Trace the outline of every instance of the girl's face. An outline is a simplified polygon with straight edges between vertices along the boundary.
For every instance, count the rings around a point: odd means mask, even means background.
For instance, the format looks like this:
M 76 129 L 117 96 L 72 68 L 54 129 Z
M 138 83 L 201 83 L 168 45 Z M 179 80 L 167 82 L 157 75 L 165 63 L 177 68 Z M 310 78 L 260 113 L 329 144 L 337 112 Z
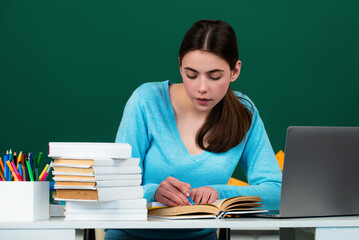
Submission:
M 235 81 L 239 75 L 241 66 L 241 62 L 238 60 L 234 69 L 230 71 L 230 66 L 225 60 L 210 52 L 198 50 L 187 52 L 182 59 L 182 64 L 180 67 L 180 73 L 181 73 L 185 89 L 196 110 L 200 112 L 208 112 L 219 102 L 220 102 L 225 95 L 229 87 L 230 82 Z

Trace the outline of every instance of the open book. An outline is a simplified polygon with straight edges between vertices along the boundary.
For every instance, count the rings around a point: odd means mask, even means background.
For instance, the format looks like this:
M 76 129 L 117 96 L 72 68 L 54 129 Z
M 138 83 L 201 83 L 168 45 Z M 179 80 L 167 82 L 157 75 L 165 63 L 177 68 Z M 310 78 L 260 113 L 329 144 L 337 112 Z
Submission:
M 211 204 L 204 204 L 181 206 L 174 207 L 162 206 L 158 206 L 154 205 L 148 208 L 148 216 L 157 218 L 174 219 L 180 219 L 203 218 L 223 218 L 228 215 L 239 215 L 255 213 L 268 212 L 264 209 L 258 209 L 264 204 L 260 203 L 261 198 L 257 196 L 238 196 L 230 198 L 218 200 Z

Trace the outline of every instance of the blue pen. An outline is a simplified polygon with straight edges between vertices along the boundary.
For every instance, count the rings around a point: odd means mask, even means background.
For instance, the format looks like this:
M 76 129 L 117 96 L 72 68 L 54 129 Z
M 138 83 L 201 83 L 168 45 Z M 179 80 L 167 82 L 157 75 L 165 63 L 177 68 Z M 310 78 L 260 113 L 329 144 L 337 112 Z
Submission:
M 190 196 L 187 196 L 188 201 L 189 200 L 192 205 L 196 205 L 195 204 L 191 198 Z M 170 175 L 175 178 L 176 178 L 174 174 Z
M 194 204 L 195 206 L 195 204 L 189 195 L 187 198 L 193 206 Z

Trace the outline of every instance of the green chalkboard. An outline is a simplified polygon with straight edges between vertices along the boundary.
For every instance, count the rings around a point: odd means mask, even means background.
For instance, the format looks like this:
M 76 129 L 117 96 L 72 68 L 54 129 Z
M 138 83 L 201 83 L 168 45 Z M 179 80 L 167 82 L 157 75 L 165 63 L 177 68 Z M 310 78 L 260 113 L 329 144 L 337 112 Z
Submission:
M 220 19 L 229 22 L 237 33 L 240 58 L 243 63 L 241 75 L 231 88 L 244 92 L 254 101 L 260 112 L 275 152 L 284 148 L 286 130 L 289 125 L 359 126 L 359 76 L 358 72 L 359 60 L 359 3 L 355 1 L 265 1 L 213 1 L 106 1 L 88 0 L 78 1 L 20 0 L 16 1 L 4 0 L 0 2 L 0 75 L 1 89 L 0 152 L 1 156 L 8 149 L 48 153 L 48 141 L 93 141 L 110 142 L 114 140 L 126 101 L 135 88 L 145 82 L 170 80 L 175 83 L 181 81 L 177 65 L 177 55 L 180 43 L 187 29 L 196 21 L 203 18 Z M 245 178 L 238 167 L 234 175 L 240 178 Z

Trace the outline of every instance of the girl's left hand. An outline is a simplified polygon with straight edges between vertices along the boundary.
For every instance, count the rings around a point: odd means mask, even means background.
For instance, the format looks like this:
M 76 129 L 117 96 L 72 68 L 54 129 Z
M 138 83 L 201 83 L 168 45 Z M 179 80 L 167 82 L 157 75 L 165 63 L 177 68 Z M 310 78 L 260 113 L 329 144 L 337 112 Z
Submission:
M 214 189 L 210 187 L 200 187 L 198 188 L 193 188 L 190 192 L 190 196 L 196 205 L 197 204 L 201 204 L 212 203 L 217 200 L 219 196 L 218 192 Z

